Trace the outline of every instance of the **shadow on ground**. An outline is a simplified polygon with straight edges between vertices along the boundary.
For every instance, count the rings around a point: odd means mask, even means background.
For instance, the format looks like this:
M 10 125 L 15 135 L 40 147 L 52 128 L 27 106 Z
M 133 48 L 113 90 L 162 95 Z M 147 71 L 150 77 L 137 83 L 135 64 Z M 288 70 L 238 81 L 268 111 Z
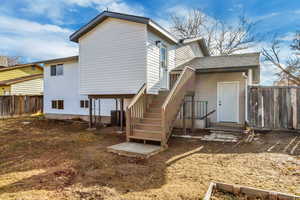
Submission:
M 125 157 L 106 152 L 106 147 L 125 141 L 124 136 L 116 134 L 113 128 L 106 128 L 93 132 L 86 131 L 86 124 L 79 122 L 62 122 L 49 120 L 26 119 L 0 121 L 0 197 L 12 197 L 21 196 L 24 191 L 47 191 L 55 193 L 57 199 L 72 197 L 79 199 L 91 195 L 97 199 L 115 198 L 138 199 L 142 196 L 149 199 L 197 199 L 204 194 L 210 181 L 217 181 L 242 184 L 260 188 L 278 190 L 282 192 L 297 193 L 300 173 L 298 168 L 299 164 L 300 146 L 294 150 L 293 155 L 289 155 L 295 145 L 289 145 L 293 139 L 298 136 L 289 133 L 269 134 L 258 134 L 252 143 L 238 143 L 202 142 L 198 140 L 171 138 L 169 145 L 169 149 L 146 160 Z M 299 135 L 292 144 L 300 141 Z M 25 121 L 31 122 L 25 125 L 21 123 Z M 92 188 L 91 191 L 85 191 L 86 188 Z

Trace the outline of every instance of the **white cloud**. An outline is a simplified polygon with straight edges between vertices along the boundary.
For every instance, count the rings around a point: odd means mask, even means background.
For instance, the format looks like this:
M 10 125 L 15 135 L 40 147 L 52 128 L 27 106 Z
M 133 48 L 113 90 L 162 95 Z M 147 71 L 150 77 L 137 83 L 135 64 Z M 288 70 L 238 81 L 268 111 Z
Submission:
M 300 14 L 300 9 L 292 11 L 293 14 Z
M 34 60 L 46 59 L 60 57 L 70 56 L 78 54 L 77 46 L 75 43 L 69 42 L 68 37 L 74 31 L 67 29 L 63 28 L 59 26 L 48 24 L 40 24 L 36 22 L 15 18 L 4 16 L 0 16 L 0 54 L 11 55 L 16 55 L 24 57 L 25 59 Z
M 273 12 L 265 15 L 259 16 L 252 18 L 256 21 L 260 21 L 268 19 L 281 15 L 281 13 L 277 12 Z
M 64 14 L 64 4 L 59 0 L 50 0 L 52 1 L 46 0 L 24 0 L 26 7 L 22 8 L 21 11 L 31 15 L 39 15 L 44 16 L 50 19 L 54 22 L 59 24 L 62 23 L 63 18 Z
M 278 39 L 285 41 L 292 41 L 295 37 L 295 32 L 289 32 L 285 34 L 281 37 Z
M 136 15 L 140 15 L 140 16 L 144 15 L 144 8 L 141 6 L 136 5 L 130 6 L 124 2 L 122 1 L 110 0 L 110 1 L 99 3 L 97 4 L 97 8 L 100 12 L 101 11 L 108 9 L 110 11 L 120 12 L 123 13 Z
M 50 32 L 66 34 L 70 34 L 72 32 L 68 29 L 65 29 L 55 25 L 47 24 L 43 25 L 36 22 L 30 21 L 25 20 L 11 17 L 5 16 L 0 16 L 0 30 L 7 32 L 13 32 L 17 33 L 20 32 L 27 33 L 46 32 Z
M 183 5 L 176 5 L 172 7 L 171 7 L 166 10 L 167 13 L 171 14 L 175 14 L 180 17 L 186 17 L 190 14 L 189 13 L 192 9 Z
M 52 1 L 46 0 L 24 0 L 26 3 L 26 7 L 22 9 L 23 12 L 27 12 L 29 14 L 45 16 L 52 20 L 54 22 L 58 24 L 62 24 L 66 10 L 72 8 L 72 6 L 87 7 L 93 8 L 102 11 L 107 9 L 111 11 L 119 12 L 137 15 L 144 15 L 144 9 L 141 5 L 133 4 L 128 4 L 123 0 L 50 0 Z
M 130 14 L 139 15 L 143 15 L 144 13 L 144 9 L 141 5 L 131 4 L 130 5 L 128 4 L 123 0 L 63 0 L 68 4 L 74 4 L 83 7 L 93 7 L 100 11 L 106 10 L 107 9 L 111 11 L 120 12 Z

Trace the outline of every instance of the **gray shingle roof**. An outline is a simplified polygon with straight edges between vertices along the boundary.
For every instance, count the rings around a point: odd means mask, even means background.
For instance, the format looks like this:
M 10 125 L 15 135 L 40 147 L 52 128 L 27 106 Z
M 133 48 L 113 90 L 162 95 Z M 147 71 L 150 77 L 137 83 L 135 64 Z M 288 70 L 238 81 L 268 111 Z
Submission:
M 224 56 L 217 56 L 201 57 L 197 57 L 179 66 L 172 70 L 175 71 L 181 70 L 186 66 L 188 66 L 193 68 L 197 70 L 206 69 L 211 69 L 230 68 L 234 68 L 257 67 L 260 65 L 259 58 L 260 54 L 258 53 L 248 53 L 244 54 L 239 54 Z

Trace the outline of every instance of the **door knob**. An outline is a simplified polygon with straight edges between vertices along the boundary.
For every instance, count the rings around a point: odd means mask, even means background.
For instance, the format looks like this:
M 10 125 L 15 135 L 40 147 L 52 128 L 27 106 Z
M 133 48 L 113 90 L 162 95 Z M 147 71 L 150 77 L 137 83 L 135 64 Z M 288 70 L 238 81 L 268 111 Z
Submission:
M 221 106 L 222 105 L 220 100 L 219 102 L 219 106 Z

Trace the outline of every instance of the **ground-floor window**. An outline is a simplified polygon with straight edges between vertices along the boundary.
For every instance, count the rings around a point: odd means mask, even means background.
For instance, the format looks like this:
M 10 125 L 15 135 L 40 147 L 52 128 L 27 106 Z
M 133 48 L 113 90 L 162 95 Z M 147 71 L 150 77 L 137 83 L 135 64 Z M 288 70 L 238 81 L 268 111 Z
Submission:
M 80 103 L 80 107 L 83 108 L 89 108 L 89 101 L 87 100 L 81 100 Z
M 62 100 L 52 100 L 52 109 L 64 109 L 64 101 Z

